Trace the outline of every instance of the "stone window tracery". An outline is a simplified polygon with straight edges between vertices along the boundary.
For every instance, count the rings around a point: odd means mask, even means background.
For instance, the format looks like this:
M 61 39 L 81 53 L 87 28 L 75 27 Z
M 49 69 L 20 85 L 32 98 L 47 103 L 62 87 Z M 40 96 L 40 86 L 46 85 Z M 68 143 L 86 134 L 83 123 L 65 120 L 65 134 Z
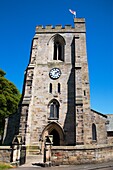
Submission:
M 53 42 L 54 47 L 53 56 L 53 60 L 59 60 L 64 61 L 64 49 L 65 41 L 63 37 L 58 34 L 56 36 L 55 34 L 54 40 L 54 44 Z
M 49 105 L 50 113 L 50 114 L 49 118 L 52 119 L 58 119 L 59 117 L 59 104 L 57 100 L 52 100 Z

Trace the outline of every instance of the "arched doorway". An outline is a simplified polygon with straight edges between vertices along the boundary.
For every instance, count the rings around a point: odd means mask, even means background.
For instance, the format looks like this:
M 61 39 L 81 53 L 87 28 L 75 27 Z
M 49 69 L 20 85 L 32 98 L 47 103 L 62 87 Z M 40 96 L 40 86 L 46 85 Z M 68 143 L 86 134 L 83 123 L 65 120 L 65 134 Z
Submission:
M 53 146 L 59 146 L 60 144 L 60 137 L 58 132 L 54 129 L 49 133 L 51 134 L 48 134 L 53 136 Z
M 44 129 L 42 133 L 42 140 L 45 141 L 45 137 L 49 135 L 53 135 L 53 144 L 54 146 L 58 146 L 65 145 L 64 140 L 64 133 L 62 128 L 59 124 L 55 122 L 51 122 L 51 123 L 47 125 Z

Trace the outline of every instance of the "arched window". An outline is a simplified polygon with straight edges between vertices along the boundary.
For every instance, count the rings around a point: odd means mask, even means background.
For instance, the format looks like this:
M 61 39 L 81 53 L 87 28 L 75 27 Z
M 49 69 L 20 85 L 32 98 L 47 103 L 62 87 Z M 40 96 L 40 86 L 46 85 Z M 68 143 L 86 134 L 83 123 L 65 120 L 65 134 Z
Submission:
M 56 36 L 55 34 L 54 41 L 54 47 L 53 60 L 59 60 L 64 61 L 64 49 L 65 41 L 63 37 L 58 34 Z
M 50 83 L 49 88 L 49 93 L 52 93 L 52 83 Z
M 53 119 L 58 119 L 59 117 L 59 104 L 57 100 L 52 100 L 49 105 L 50 111 L 50 117 L 48 118 Z
M 93 122 L 92 127 L 92 140 L 97 140 L 97 139 L 96 126 Z
M 60 83 L 58 83 L 58 93 L 62 92 L 61 91 L 60 87 Z

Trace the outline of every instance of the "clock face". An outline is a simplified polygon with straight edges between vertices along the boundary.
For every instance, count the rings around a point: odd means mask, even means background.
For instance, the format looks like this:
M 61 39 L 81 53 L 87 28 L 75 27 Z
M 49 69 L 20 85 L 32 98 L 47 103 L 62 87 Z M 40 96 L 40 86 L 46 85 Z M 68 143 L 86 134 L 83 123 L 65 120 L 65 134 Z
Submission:
M 58 79 L 60 77 L 61 73 L 60 69 L 58 68 L 54 68 L 50 70 L 49 74 L 50 78 L 54 79 Z

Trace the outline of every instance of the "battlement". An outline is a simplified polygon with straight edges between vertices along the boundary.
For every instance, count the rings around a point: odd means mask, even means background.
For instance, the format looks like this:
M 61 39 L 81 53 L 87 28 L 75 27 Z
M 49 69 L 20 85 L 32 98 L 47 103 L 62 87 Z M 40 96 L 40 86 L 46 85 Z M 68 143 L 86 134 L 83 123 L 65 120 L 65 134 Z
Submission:
M 61 25 L 57 25 L 54 27 L 51 25 L 46 25 L 44 28 L 43 25 L 40 25 L 36 26 L 36 33 L 43 32 L 85 32 L 85 19 L 83 18 L 74 18 L 74 27 L 71 26 L 73 25 L 65 25 L 64 27 Z
M 62 25 L 56 25 L 54 28 L 53 25 L 46 25 L 45 27 L 42 25 L 38 25 L 36 28 L 36 30 L 40 30 L 45 29 L 49 30 L 52 29 L 75 29 L 70 25 L 65 25 L 65 27 L 62 27 Z

